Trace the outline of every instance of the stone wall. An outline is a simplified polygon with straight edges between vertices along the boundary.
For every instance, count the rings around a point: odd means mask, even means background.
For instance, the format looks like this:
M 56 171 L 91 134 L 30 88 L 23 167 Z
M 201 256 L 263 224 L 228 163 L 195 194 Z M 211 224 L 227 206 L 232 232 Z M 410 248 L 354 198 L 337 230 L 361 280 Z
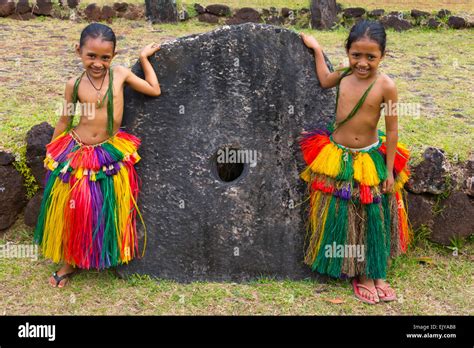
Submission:
M 70 19 L 76 21 L 104 21 L 111 23 L 114 18 L 123 18 L 131 20 L 145 20 L 145 5 L 129 4 L 125 2 L 117 2 L 110 5 L 99 6 L 93 3 L 86 6 L 79 5 L 79 0 L 37 0 L 35 5 L 29 0 L 20 0 L 16 3 L 11 0 L 0 0 L 0 17 L 7 17 L 20 20 L 26 20 L 33 19 L 38 16 L 49 16 L 62 19 Z M 226 5 L 216 4 L 204 7 L 197 3 L 182 6 L 179 10 L 179 21 L 186 21 L 196 17 L 199 21 L 214 24 L 240 24 L 248 22 L 269 24 L 283 26 L 295 26 L 302 29 L 311 27 L 311 12 L 309 8 L 294 9 L 269 7 L 271 8 L 255 9 L 250 7 L 233 9 Z M 343 27 L 350 28 L 354 23 L 362 19 L 376 19 L 381 20 L 385 27 L 400 31 L 406 30 L 416 27 L 424 27 L 433 29 L 444 28 L 460 29 L 472 28 L 474 24 L 470 19 L 454 15 L 447 9 L 430 12 L 413 9 L 409 11 L 386 11 L 382 8 L 369 11 L 361 7 L 345 8 L 338 3 L 335 10 L 336 23 L 332 28 Z M 313 16 L 318 16 L 316 10 Z

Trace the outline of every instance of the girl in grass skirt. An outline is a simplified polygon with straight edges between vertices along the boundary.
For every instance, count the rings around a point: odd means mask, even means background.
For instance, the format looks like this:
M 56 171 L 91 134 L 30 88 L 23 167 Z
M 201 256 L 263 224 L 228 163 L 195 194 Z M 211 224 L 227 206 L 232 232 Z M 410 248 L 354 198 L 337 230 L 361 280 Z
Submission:
M 352 28 L 346 43 L 350 67 L 331 73 L 325 63 L 321 47 L 313 37 L 302 34 L 303 42 L 315 52 L 317 76 L 323 88 L 337 87 L 335 123 L 327 130 L 316 129 L 304 133 L 300 142 L 306 166 L 300 177 L 308 183 L 310 207 L 305 262 L 315 271 L 335 277 L 352 276 L 353 289 L 357 298 L 366 303 L 373 304 L 382 301 L 396 300 L 395 292 L 386 281 L 388 259 L 406 251 L 411 238 L 403 189 L 409 175 L 407 164 L 409 157 L 408 150 L 398 142 L 398 124 L 396 111 L 397 95 L 395 84 L 387 75 L 379 73 L 378 66 L 385 54 L 386 35 L 383 27 L 379 22 L 361 21 Z M 382 105 L 385 105 L 386 135 L 376 130 Z

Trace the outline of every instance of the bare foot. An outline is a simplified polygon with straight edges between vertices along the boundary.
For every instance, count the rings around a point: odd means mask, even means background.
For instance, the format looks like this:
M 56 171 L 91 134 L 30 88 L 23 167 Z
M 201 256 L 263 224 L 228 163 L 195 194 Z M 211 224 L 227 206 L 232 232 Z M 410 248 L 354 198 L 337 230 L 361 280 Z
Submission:
M 373 279 L 367 278 L 364 276 L 359 276 L 358 281 L 358 283 L 363 285 L 369 288 L 371 291 L 368 290 L 362 287 L 359 287 L 359 292 L 361 296 L 367 299 L 372 301 L 379 302 L 379 297 L 377 293 Z
M 71 265 L 66 263 L 61 268 L 61 269 L 56 272 L 57 276 L 60 277 L 64 275 L 64 274 L 68 274 L 74 272 L 76 268 Z M 58 285 L 55 279 L 52 275 L 49 279 L 50 286 L 62 288 L 66 285 L 68 281 L 68 277 L 66 277 L 59 282 L 59 284 Z
M 377 292 L 381 300 L 390 301 L 392 301 L 396 299 L 396 295 L 394 290 L 391 288 L 389 284 L 382 279 L 375 279 L 374 281 L 375 287 L 376 285 Z

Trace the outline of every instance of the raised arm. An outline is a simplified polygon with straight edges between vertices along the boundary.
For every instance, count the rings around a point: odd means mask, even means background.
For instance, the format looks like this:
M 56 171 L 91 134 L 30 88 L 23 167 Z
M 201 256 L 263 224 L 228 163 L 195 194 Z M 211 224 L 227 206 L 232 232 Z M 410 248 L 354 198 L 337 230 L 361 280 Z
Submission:
M 322 88 L 330 88 L 335 87 L 338 83 L 342 74 L 338 71 L 330 72 L 326 64 L 321 46 L 319 44 L 315 38 L 309 35 L 303 34 L 305 33 L 300 33 L 301 38 L 302 38 L 305 45 L 309 48 L 313 49 L 315 58 L 315 62 L 316 72 Z
M 125 83 L 129 84 L 135 90 L 146 95 L 153 96 L 159 96 L 161 93 L 161 89 L 159 83 L 158 78 L 148 58 L 150 56 L 160 49 L 160 45 L 153 43 L 146 46 L 142 51 L 140 55 L 140 60 L 145 76 L 145 80 L 141 79 L 136 75 L 129 69 L 123 67 L 125 76 Z

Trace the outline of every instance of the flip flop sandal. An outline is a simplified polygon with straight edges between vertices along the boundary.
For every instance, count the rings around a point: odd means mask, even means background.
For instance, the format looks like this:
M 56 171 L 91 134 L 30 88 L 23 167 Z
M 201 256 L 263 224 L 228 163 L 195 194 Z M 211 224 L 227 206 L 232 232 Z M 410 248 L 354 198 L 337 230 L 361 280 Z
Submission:
M 378 303 L 380 301 L 371 300 L 361 295 L 359 288 L 361 288 L 365 289 L 374 295 L 377 295 L 376 289 L 371 289 L 366 286 L 362 284 L 359 284 L 355 278 L 352 281 L 353 288 L 355 296 L 361 301 L 368 304 L 374 305 Z
M 380 299 L 381 300 L 385 302 L 395 301 L 397 299 L 396 294 L 395 294 L 391 296 L 386 296 L 386 291 L 389 287 L 391 289 L 390 285 L 387 284 L 385 287 L 375 285 L 377 286 L 374 287 L 378 290 L 381 290 L 383 293 L 383 295 L 378 294 L 378 295 Z
M 64 279 L 66 278 L 70 278 L 76 271 L 72 271 L 74 272 L 67 273 L 60 276 L 58 276 L 57 272 L 54 272 L 52 275 L 54 278 L 56 282 L 56 283 L 55 287 L 59 287 L 60 282 Z

